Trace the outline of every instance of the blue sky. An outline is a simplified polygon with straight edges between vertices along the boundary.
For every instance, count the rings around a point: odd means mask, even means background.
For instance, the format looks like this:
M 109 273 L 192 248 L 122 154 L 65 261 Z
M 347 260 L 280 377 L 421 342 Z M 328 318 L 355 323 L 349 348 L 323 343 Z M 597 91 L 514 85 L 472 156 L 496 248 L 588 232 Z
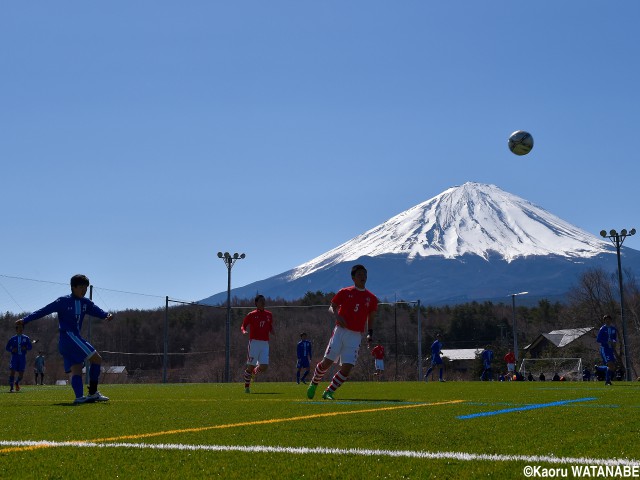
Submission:
M 248 256 L 233 268 L 233 286 L 242 286 L 289 270 L 449 188 L 470 181 L 495 184 L 594 234 L 603 229 L 640 227 L 637 197 L 640 34 L 637 27 L 640 3 L 574 0 L 529 2 L 335 1 L 115 1 L 107 2 L 3 2 L 0 11 L 0 156 L 2 160 L 2 231 L 0 235 L 0 275 L 65 283 L 72 273 L 83 272 L 100 288 L 194 301 L 226 289 L 227 273 L 217 251 L 244 252 Z M 516 129 L 530 130 L 536 142 L 533 152 L 522 158 L 508 152 L 506 138 Z M 17 286 L 0 276 L 0 311 L 38 307 L 18 298 Z M 119 308 L 131 300 L 107 299 L 105 308 Z M 624 244 L 640 250 L 640 234 Z

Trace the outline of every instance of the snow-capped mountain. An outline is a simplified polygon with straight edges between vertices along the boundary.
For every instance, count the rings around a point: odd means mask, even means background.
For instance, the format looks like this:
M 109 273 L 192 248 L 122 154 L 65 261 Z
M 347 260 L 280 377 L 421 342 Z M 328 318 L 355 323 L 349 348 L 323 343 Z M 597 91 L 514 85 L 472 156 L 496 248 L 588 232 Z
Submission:
M 575 227 L 543 209 L 519 197 L 503 191 L 495 186 L 469 182 L 461 186 L 452 187 L 440 194 L 395 216 L 391 219 L 293 270 L 291 280 L 306 276 L 315 271 L 365 256 L 374 257 L 387 254 L 398 254 L 406 256 L 409 262 L 416 256 L 424 257 L 433 256 L 454 259 L 470 253 L 486 259 L 495 254 L 509 263 L 519 257 L 538 255 L 557 255 L 572 258 L 590 258 L 609 251 L 611 246 L 602 239 Z
M 612 271 L 616 270 L 615 249 L 608 241 L 577 228 L 542 208 L 492 185 L 469 182 L 463 185 L 450 188 L 438 195 L 395 216 L 382 224 L 287 272 L 233 290 L 233 297 L 250 298 L 258 292 L 272 298 L 299 299 L 308 291 L 333 292 L 350 283 L 349 270 L 354 263 L 364 263 L 369 271 L 368 287 L 382 299 L 420 300 L 426 304 L 460 303 L 475 300 L 502 300 L 511 293 L 526 290 L 532 293 L 529 298 L 551 297 L 558 300 L 576 283 L 581 272 L 589 268 L 599 267 Z M 625 267 L 640 272 L 640 252 L 624 247 Z M 223 303 L 226 299 L 226 291 L 202 301 L 211 304 Z

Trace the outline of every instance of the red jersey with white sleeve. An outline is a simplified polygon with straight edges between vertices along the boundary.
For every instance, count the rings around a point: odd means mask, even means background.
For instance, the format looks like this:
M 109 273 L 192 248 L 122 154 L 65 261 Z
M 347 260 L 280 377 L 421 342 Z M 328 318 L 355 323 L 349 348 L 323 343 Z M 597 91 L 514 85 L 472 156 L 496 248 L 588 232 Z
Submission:
M 249 339 L 254 340 L 269 341 L 269 335 L 273 330 L 272 312 L 265 310 L 261 310 L 255 309 L 247 314 L 244 319 L 241 328 L 244 333 L 247 329 L 249 332 Z
M 378 345 L 371 350 L 371 354 L 375 359 L 379 360 L 383 360 L 384 358 L 384 348 L 382 345 Z
M 333 298 L 331 302 L 339 307 L 338 314 L 346 321 L 346 329 L 363 333 L 370 313 L 377 311 L 378 301 L 377 297 L 367 289 L 359 290 L 354 286 L 341 289 Z

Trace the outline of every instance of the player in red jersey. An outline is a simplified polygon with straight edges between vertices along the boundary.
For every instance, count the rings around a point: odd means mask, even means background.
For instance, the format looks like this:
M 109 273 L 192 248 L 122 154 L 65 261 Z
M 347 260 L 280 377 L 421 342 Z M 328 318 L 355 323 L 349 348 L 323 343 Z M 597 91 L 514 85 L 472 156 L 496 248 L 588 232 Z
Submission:
M 372 350 L 371 348 L 371 354 L 374 358 L 375 373 L 374 374 L 378 380 L 380 380 L 384 371 L 384 359 L 385 349 L 381 344 L 377 344 Z
M 244 319 L 241 328 L 243 334 L 249 333 L 249 341 L 246 368 L 244 372 L 245 388 L 245 393 L 250 393 L 250 384 L 253 377 L 258 374 L 266 371 L 269 363 L 269 335 L 275 333 L 273 326 L 272 312 L 265 310 L 265 298 L 262 294 L 255 297 L 256 309 L 248 313 Z
M 359 264 L 352 267 L 351 274 L 354 286 L 341 289 L 333 298 L 329 309 L 335 317 L 336 323 L 322 361 L 317 364 L 313 377 L 307 391 L 307 398 L 313 399 L 317 386 L 333 363 L 339 358 L 341 367 L 334 376 L 331 383 L 323 394 L 323 399 L 334 400 L 333 394 L 347 379 L 357 359 L 363 333 L 368 328 L 367 340 L 371 343 L 373 334 L 373 323 L 378 304 L 377 297 L 365 288 L 367 277 L 367 271 L 364 266 Z

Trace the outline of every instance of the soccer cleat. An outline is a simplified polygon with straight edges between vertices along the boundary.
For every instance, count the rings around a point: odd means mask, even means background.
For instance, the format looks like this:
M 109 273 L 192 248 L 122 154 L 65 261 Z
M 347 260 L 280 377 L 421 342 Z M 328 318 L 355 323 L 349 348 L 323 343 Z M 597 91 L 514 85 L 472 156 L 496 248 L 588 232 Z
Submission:
M 103 395 L 98 391 L 94 392 L 96 393 L 90 395 L 86 397 L 90 402 L 104 402 L 109 401 L 109 397 L 107 397 Z
M 9 392 L 10 393 L 14 393 L 14 389 L 10 389 Z
M 439 378 L 439 382 L 446 382 L 446 380 L 445 380 L 441 378 L 440 380 Z
M 245 393 L 248 394 L 252 393 L 251 392 L 249 387 L 246 387 L 245 389 Z
M 317 386 L 317 384 L 310 383 L 308 388 L 307 391 L 307 398 L 309 399 L 313 399 L 315 395 Z
M 73 403 L 76 404 L 80 404 L 89 403 L 93 402 L 86 396 L 81 396 L 83 397 L 76 397 Z
M 333 396 L 333 392 L 332 392 L 329 390 L 325 390 L 322 396 L 323 399 L 326 400 L 335 400 Z
M 605 381 L 605 386 L 612 386 L 612 382 L 611 381 L 607 381 L 606 383 Z
M 19 392 L 20 390 L 20 385 L 17 383 L 15 383 L 15 388 L 16 392 Z

